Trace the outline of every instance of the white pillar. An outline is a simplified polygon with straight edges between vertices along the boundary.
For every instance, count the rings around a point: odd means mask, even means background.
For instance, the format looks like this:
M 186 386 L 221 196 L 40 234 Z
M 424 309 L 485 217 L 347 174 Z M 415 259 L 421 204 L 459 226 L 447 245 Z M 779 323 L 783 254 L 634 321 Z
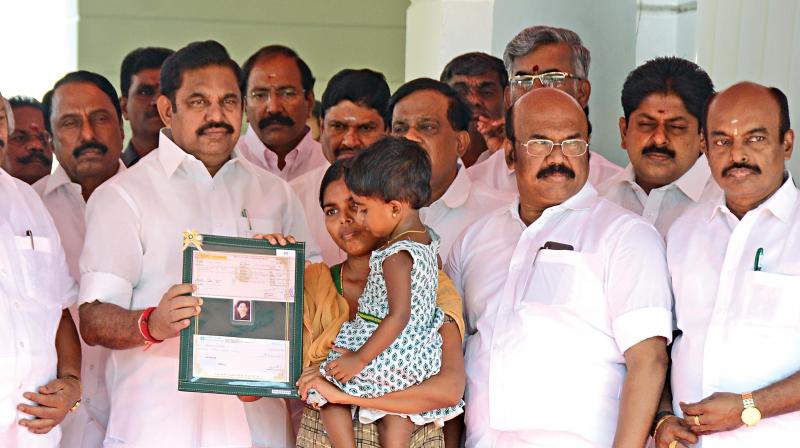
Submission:
M 779 88 L 788 96 L 792 125 L 795 130 L 800 129 L 800 86 L 797 81 L 800 77 L 800 2 L 793 0 L 702 0 L 698 2 L 697 21 L 697 40 L 698 62 L 711 76 L 718 91 L 740 81 L 747 80 Z M 800 157 L 796 153 L 789 165 L 795 177 L 800 176 Z
M 661 56 L 678 56 L 692 61 L 696 60 L 695 41 L 695 29 L 697 2 L 692 0 L 641 0 L 637 5 L 636 40 L 636 62 L 637 66 L 651 59 Z
M 0 68 L 0 89 L 5 97 L 20 95 L 32 96 L 40 99 L 62 75 L 77 68 L 77 29 L 78 19 L 77 0 L 26 0 L 3 2 L 3 17 L 0 23 L 0 44 L 2 48 L 2 68 Z
M 419 77 L 429 77 L 438 79 L 444 66 L 454 57 L 467 52 L 478 51 L 489 53 L 492 47 L 492 20 L 495 0 L 412 0 L 406 15 L 406 48 L 405 79 L 409 80 Z

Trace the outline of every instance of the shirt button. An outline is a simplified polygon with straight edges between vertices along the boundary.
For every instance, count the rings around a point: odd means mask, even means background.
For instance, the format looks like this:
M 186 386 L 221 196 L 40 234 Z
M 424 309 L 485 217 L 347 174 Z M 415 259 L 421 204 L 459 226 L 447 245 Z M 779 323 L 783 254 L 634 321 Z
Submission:
M 94 370 L 95 366 L 94 364 L 90 364 L 89 366 L 89 370 Z
M 24 342 L 20 341 L 19 344 L 20 347 L 24 348 L 25 346 Z

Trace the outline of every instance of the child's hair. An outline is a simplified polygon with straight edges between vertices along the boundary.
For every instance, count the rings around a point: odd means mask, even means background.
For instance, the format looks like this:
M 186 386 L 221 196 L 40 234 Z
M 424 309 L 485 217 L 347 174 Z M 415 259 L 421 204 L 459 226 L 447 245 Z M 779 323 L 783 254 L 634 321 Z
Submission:
M 320 207 L 323 207 L 324 192 L 329 185 L 334 182 L 345 178 L 345 174 L 352 163 L 352 157 L 336 160 L 326 171 L 322 179 L 319 192 L 319 199 Z
M 371 145 L 353 159 L 352 163 L 345 173 L 345 181 L 349 189 L 357 195 L 380 198 L 385 201 L 397 200 L 407 202 L 416 210 L 426 206 L 431 196 L 431 162 L 429 156 L 419 144 L 405 138 L 387 136 Z

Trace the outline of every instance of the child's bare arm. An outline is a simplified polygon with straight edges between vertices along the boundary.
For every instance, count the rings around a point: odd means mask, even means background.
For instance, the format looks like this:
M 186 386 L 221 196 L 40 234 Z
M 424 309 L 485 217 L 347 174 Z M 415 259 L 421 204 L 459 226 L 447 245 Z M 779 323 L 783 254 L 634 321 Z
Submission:
M 410 318 L 411 306 L 411 271 L 413 264 L 413 259 L 407 251 L 401 251 L 384 259 L 382 267 L 387 289 L 388 297 L 389 312 L 366 342 L 358 351 L 351 353 L 346 353 L 328 365 L 328 372 L 340 381 L 345 382 L 357 374 L 371 361 L 392 344 L 406 326 Z

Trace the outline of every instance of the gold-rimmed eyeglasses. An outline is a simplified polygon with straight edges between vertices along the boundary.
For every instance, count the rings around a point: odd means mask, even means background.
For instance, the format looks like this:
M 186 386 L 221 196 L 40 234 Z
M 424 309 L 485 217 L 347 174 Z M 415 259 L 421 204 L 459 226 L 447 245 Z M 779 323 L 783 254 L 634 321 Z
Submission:
M 546 139 L 532 139 L 522 144 L 526 149 L 526 153 L 530 156 L 535 157 L 545 157 L 549 155 L 555 146 L 559 146 L 563 155 L 567 157 L 578 157 L 583 155 L 588 151 L 589 143 L 581 139 L 567 139 L 559 143 Z

